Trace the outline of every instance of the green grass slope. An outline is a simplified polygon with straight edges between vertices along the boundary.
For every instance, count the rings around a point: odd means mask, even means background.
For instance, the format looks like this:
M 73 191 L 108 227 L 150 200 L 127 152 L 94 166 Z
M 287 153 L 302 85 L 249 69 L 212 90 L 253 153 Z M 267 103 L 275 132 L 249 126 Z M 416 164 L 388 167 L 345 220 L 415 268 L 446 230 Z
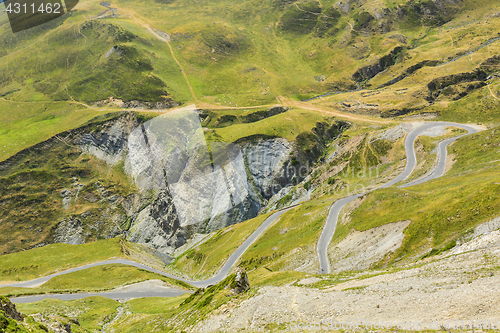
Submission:
M 72 322 L 71 328 L 72 332 L 79 332 L 100 331 L 106 323 L 110 322 L 115 316 L 120 305 L 119 301 L 116 301 L 102 297 L 89 297 L 81 300 L 65 301 L 50 299 L 46 299 L 41 302 L 21 304 L 17 305 L 18 310 L 29 316 L 37 314 L 41 314 L 52 319 L 57 319 L 61 322 Z M 79 325 L 74 324 L 78 320 Z
M 43 294 L 55 294 L 81 292 L 97 292 L 108 291 L 120 287 L 150 280 L 159 280 L 174 288 L 188 290 L 195 288 L 186 283 L 154 273 L 126 265 L 115 264 L 103 265 L 55 277 L 38 287 L 34 288 L 4 287 L 0 287 L 0 294 L 9 297 L 16 296 Z
M 121 242 L 122 240 L 117 238 L 80 245 L 53 244 L 31 250 L 0 256 L 0 279 L 3 281 L 23 281 L 33 279 L 51 274 L 61 270 L 79 266 L 94 262 L 103 261 L 108 259 L 122 257 L 123 255 Z
M 208 240 L 196 247 L 185 252 L 176 259 L 175 262 L 168 266 L 168 269 L 181 274 L 186 275 L 194 279 L 202 279 L 207 278 L 217 273 L 229 257 L 265 220 L 271 214 L 263 214 L 253 219 L 219 230 Z
M 427 1 L 412 2 L 400 0 L 387 3 L 355 1 L 346 11 L 332 0 L 269 1 L 247 0 L 236 4 L 228 0 L 216 2 L 181 0 L 163 2 L 133 2 L 122 0 L 111 5 L 118 9 L 116 17 L 97 18 L 104 8 L 94 1 L 81 1 L 72 13 L 43 26 L 11 36 L 5 16 L 1 22 L 0 39 L 7 46 L 1 54 L 0 72 L 3 79 L 0 88 L 9 99 L 26 101 L 41 100 L 77 100 L 89 103 L 112 97 L 127 100 L 186 102 L 190 100 L 227 105 L 258 105 L 275 103 L 280 95 L 301 98 L 328 91 L 355 87 L 359 80 L 354 74 L 362 68 L 373 65 L 380 59 L 385 59 L 378 70 L 366 70 L 359 77 L 375 78 L 374 86 L 392 75 L 422 60 L 432 60 L 436 54 L 446 58 L 470 49 L 466 42 L 480 43 L 489 32 L 494 31 L 495 23 L 470 23 L 470 27 L 453 20 L 466 20 L 467 16 L 486 16 L 495 8 L 495 1 L 476 2 L 468 0 L 460 3 L 446 2 L 437 5 Z M 152 35 L 146 28 L 156 29 L 170 44 Z M 396 47 L 400 47 L 396 59 L 386 58 Z M 477 32 L 462 36 L 467 28 L 478 28 Z M 14 64 L 22 59 L 23 67 L 16 70 Z M 386 67 L 392 71 L 378 75 Z M 193 87 L 194 99 L 190 92 L 189 84 Z
M 390 262 L 413 257 L 417 254 L 427 253 L 431 249 L 436 249 L 434 253 L 450 244 L 470 232 L 477 225 L 500 215 L 498 194 L 500 181 L 499 174 L 499 146 L 500 132 L 497 127 L 459 140 L 449 149 L 456 161 L 450 171 L 443 177 L 430 182 L 404 189 L 388 188 L 368 194 L 362 205 L 351 214 L 351 222 L 347 227 L 362 231 L 388 223 L 405 220 L 411 220 L 411 224 L 405 229 L 405 236 L 402 246 L 388 258 Z M 334 237 L 334 241 L 346 235 L 345 231 L 339 230 Z
M 122 165 L 112 167 L 92 156 L 83 155 L 78 147 L 63 141 L 62 137 L 67 138 L 68 132 L 60 137 L 54 137 L 40 146 L 30 148 L 5 163 L 0 171 L 0 201 L 2 205 L 0 212 L 0 231 L 0 253 L 5 254 L 46 244 L 53 243 L 53 229 L 64 217 L 80 215 L 84 212 L 88 211 L 98 215 L 103 213 L 107 207 L 106 203 L 97 201 L 93 202 L 83 199 L 84 193 L 96 191 L 96 184 L 100 184 L 113 193 L 125 196 L 135 191 L 135 187 L 124 172 Z M 78 201 L 73 203 L 71 209 L 65 210 L 63 206 L 60 191 L 64 189 L 71 189 L 76 179 L 87 186 L 81 189 L 82 195 Z M 91 131 L 102 122 L 120 114 L 105 114 L 98 118 L 91 124 L 86 124 L 87 131 Z M 119 212 L 123 214 L 123 208 L 118 208 Z M 97 230 L 93 230 L 94 236 Z
M 428 84 L 435 79 L 474 71 L 485 61 L 497 55 L 499 22 L 495 17 L 495 1 L 476 2 L 472 0 L 434 4 L 428 1 L 354 2 L 346 12 L 332 0 L 271 1 L 249 0 L 236 4 L 230 1 L 207 2 L 186 0 L 147 2 L 118 1 L 112 4 L 119 16 L 99 18 L 104 8 L 96 1 L 84 0 L 72 12 L 45 25 L 15 34 L 11 33 L 6 15 L 0 17 L 0 44 L 5 45 L 0 52 L 0 120 L 8 125 L 0 129 L 0 160 L 62 131 L 79 126 L 102 110 L 114 110 L 115 106 L 88 107 L 110 98 L 143 102 L 147 108 L 171 106 L 196 102 L 213 109 L 219 106 L 244 106 L 283 103 L 281 96 L 303 99 L 326 92 L 353 89 L 362 85 L 366 90 L 336 95 L 315 102 L 322 106 L 356 113 L 373 112 L 387 116 L 421 112 L 438 113 L 444 119 L 498 123 L 498 80 L 467 82 L 456 82 L 442 91 L 432 104 L 425 99 L 429 97 Z M 484 68 L 489 75 L 498 72 L 498 62 L 490 62 Z M 360 103 L 360 108 L 346 108 L 340 103 L 354 100 Z M 229 140 L 235 137 L 231 129 L 218 134 Z M 233 129 L 251 132 L 252 126 L 238 126 Z M 374 111 L 363 108 L 364 104 L 377 104 Z M 155 37 L 148 28 L 155 29 L 165 40 Z M 401 76 L 400 81 L 381 89 L 388 82 Z

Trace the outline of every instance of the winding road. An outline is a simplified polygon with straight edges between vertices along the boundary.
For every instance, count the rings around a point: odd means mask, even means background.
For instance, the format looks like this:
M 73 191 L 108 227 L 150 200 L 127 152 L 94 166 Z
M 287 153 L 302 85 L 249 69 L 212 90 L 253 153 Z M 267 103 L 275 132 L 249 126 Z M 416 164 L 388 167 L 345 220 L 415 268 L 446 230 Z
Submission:
M 367 192 L 353 195 L 341 199 L 335 202 L 330 209 L 324 228 L 317 244 L 317 250 L 320 267 L 319 274 L 327 274 L 331 272 L 327 251 L 336 229 L 339 214 L 341 210 L 345 205 L 366 194 L 381 188 L 387 188 L 407 179 L 412 173 L 417 163 L 416 153 L 414 148 L 416 139 L 427 130 L 437 127 L 457 127 L 468 131 L 468 133 L 463 135 L 441 141 L 438 145 L 437 151 L 438 155 L 438 163 L 434 170 L 424 177 L 409 183 L 398 186 L 401 188 L 407 187 L 423 183 L 443 176 L 445 172 L 447 151 L 447 146 L 452 142 L 463 136 L 479 132 L 478 127 L 450 122 L 433 122 L 431 123 L 425 123 L 411 131 L 407 136 L 405 140 L 405 150 L 407 158 L 405 169 L 394 179 Z
M 414 147 L 417 137 L 430 129 L 437 127 L 456 127 L 468 130 L 467 134 L 444 140 L 438 144 L 438 163 L 435 169 L 425 177 L 400 186 L 401 188 L 420 184 L 442 176 L 445 172 L 446 163 L 447 147 L 450 143 L 463 136 L 478 132 L 478 127 L 448 122 L 433 122 L 423 124 L 410 132 L 405 139 L 405 149 L 407 160 L 405 169 L 394 179 L 368 192 L 352 195 L 341 199 L 335 202 L 330 209 L 325 225 L 317 245 L 317 249 L 320 266 L 320 274 L 330 273 L 330 267 L 327 250 L 335 232 L 338 218 L 341 209 L 350 202 L 368 193 L 379 189 L 388 187 L 405 180 L 410 176 L 417 164 L 417 160 Z M 214 276 L 206 280 L 200 281 L 191 281 L 127 259 L 121 259 L 109 260 L 77 267 L 32 280 L 10 284 L 0 285 L 0 287 L 22 287 L 33 288 L 41 285 L 54 277 L 87 269 L 93 267 L 112 264 L 121 264 L 128 265 L 191 284 L 196 287 L 206 287 L 222 281 L 236 264 L 240 258 L 249 248 L 266 230 L 272 224 L 283 214 L 295 207 L 293 206 L 274 213 L 265 220 L 231 255 L 219 272 Z M 90 296 L 101 296 L 113 299 L 125 299 L 145 297 L 171 297 L 183 294 L 188 291 L 171 288 L 146 288 L 139 284 L 111 291 L 92 293 L 64 294 L 51 294 L 16 297 L 10 299 L 15 303 L 26 303 L 40 301 L 46 298 L 51 298 L 65 300 L 81 299 Z
M 0 287 L 19 287 L 32 288 L 37 287 L 48 281 L 54 277 L 87 269 L 93 267 L 112 264 L 121 264 L 128 265 L 155 273 L 187 283 L 199 288 L 215 284 L 223 280 L 229 273 L 236 264 L 239 259 L 248 249 L 264 232 L 273 222 L 283 214 L 293 208 L 293 206 L 274 213 L 265 220 L 231 255 L 219 272 L 214 276 L 206 280 L 200 281 L 193 281 L 176 276 L 127 259 L 121 259 L 109 260 L 90 264 L 70 269 L 32 280 L 10 284 L 0 285 Z M 177 296 L 186 293 L 187 291 L 178 289 L 170 288 L 160 291 L 154 291 L 134 290 L 133 285 L 126 291 L 115 291 L 92 293 L 64 294 L 51 294 L 15 297 L 10 300 L 15 303 L 26 303 L 40 301 L 46 298 L 60 299 L 62 300 L 79 299 L 91 296 L 101 296 L 116 299 L 122 299 L 146 297 L 166 297 Z

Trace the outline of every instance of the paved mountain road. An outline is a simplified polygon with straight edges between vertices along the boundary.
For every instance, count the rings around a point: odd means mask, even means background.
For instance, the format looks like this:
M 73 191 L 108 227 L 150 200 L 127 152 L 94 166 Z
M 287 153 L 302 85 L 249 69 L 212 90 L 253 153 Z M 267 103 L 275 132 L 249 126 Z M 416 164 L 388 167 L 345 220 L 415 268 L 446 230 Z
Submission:
M 117 300 L 150 297 L 174 297 L 182 295 L 187 292 L 184 290 L 169 288 L 161 288 L 163 289 L 151 290 L 153 289 L 145 290 L 118 291 L 112 291 L 93 293 L 56 294 L 38 295 L 17 297 L 9 299 L 16 304 L 39 302 L 46 298 L 64 300 L 76 300 L 86 298 L 86 297 L 97 296 L 105 297 L 110 299 Z
M 111 264 L 121 264 L 128 265 L 156 273 L 160 275 L 188 283 L 196 287 L 204 287 L 215 284 L 223 280 L 229 273 L 236 264 L 239 259 L 248 249 L 264 232 L 272 223 L 284 213 L 293 208 L 292 206 L 270 215 L 231 255 L 219 272 L 214 276 L 206 280 L 200 281 L 193 281 L 176 276 L 127 259 L 121 259 L 109 260 L 90 264 L 70 269 L 29 281 L 0 285 L 0 287 L 26 287 L 30 288 L 37 287 L 48 281 L 54 277 L 83 270 L 94 267 Z M 116 291 L 94 293 L 64 294 L 55 294 L 39 295 L 10 298 L 13 303 L 25 303 L 39 301 L 47 298 L 64 299 L 62 300 L 84 298 L 90 296 L 100 296 L 117 299 L 148 297 L 155 297 L 160 296 L 167 297 L 176 296 L 185 293 L 185 290 L 175 289 L 166 290 L 161 292 L 154 291 L 146 292 L 148 291 L 134 290 L 132 286 L 126 292 Z
M 438 145 L 438 163 L 435 169 L 425 177 L 398 187 L 403 188 L 423 183 L 443 176 L 445 172 L 447 151 L 446 148 L 452 142 L 463 136 L 479 132 L 479 127 L 449 122 L 432 122 L 430 123 L 425 123 L 411 131 L 407 136 L 405 140 L 405 149 L 407 160 L 405 169 L 395 178 L 387 183 L 377 187 L 370 191 L 365 193 L 358 194 L 343 198 L 335 202 L 330 209 L 324 228 L 317 244 L 317 250 L 320 267 L 319 274 L 327 274 L 331 272 L 327 251 L 336 229 L 339 214 L 342 208 L 347 204 L 363 195 L 378 189 L 390 187 L 401 181 L 406 180 L 412 173 L 417 164 L 417 160 L 414 146 L 417 137 L 429 129 L 437 127 L 456 127 L 464 129 L 469 133 L 442 141 Z
M 112 264 L 123 264 L 132 266 L 185 282 L 197 287 L 205 287 L 222 281 L 236 264 L 239 259 L 276 219 L 294 207 L 289 207 L 271 215 L 233 252 L 222 268 L 215 276 L 203 281 L 193 281 L 176 276 L 127 259 L 117 259 L 94 263 L 70 269 L 29 281 L 0 285 L 0 287 L 37 287 L 48 281 L 54 277 L 98 266 Z M 146 290 L 131 285 L 125 290 L 118 290 L 94 293 L 62 294 L 39 295 L 10 298 L 15 303 L 25 303 L 39 301 L 45 298 L 53 298 L 65 300 L 84 298 L 90 296 L 101 296 L 116 299 L 122 299 L 146 297 L 169 297 L 181 295 L 187 291 L 173 288 L 162 288 L 162 290 Z M 407 157 L 406 167 L 401 174 L 391 181 L 374 189 L 389 187 L 408 178 L 413 171 L 417 163 L 414 145 L 417 137 L 427 130 L 438 126 L 445 127 L 452 126 L 462 128 L 468 131 L 466 135 L 478 132 L 477 128 L 472 126 L 446 122 L 434 122 L 423 124 L 408 134 L 405 140 L 405 149 Z M 320 273 L 330 273 L 330 268 L 327 253 L 327 249 L 335 232 L 339 212 L 345 205 L 366 193 L 362 193 L 343 198 L 334 203 L 330 209 L 324 228 L 317 245 L 317 250 L 321 269 Z M 438 155 L 439 159 L 437 167 L 427 176 L 411 183 L 399 186 L 406 187 L 422 183 L 442 176 L 445 172 L 446 160 L 446 148 L 448 144 L 456 140 L 461 136 L 442 141 L 438 147 Z

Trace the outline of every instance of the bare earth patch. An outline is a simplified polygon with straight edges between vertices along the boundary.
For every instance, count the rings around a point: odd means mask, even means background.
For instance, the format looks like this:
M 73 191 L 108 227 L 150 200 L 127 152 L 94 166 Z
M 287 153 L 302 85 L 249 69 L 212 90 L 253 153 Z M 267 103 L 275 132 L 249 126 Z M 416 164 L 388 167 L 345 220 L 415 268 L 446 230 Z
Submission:
M 436 320 L 443 322 L 449 319 L 467 320 L 488 319 L 499 319 L 500 307 L 498 287 L 500 283 L 500 275 L 496 266 L 500 258 L 500 246 L 497 242 L 496 246 L 474 252 L 448 257 L 419 267 L 397 272 L 375 276 L 367 279 L 346 282 L 325 290 L 291 286 L 261 288 L 257 295 L 243 302 L 230 313 L 218 314 L 205 320 L 193 328 L 191 332 L 243 332 L 266 331 L 265 326 L 269 324 L 282 325 L 290 329 L 292 320 L 311 322 L 326 320 L 339 323 L 360 320 L 381 321 L 395 323 L 412 321 L 426 323 Z
M 244 332 L 269 331 L 269 327 L 292 328 L 292 321 L 316 323 L 323 321 L 338 323 L 363 320 L 396 324 L 402 322 L 422 323 L 423 330 L 429 328 L 429 323 L 437 321 L 443 325 L 447 320 L 475 321 L 479 319 L 500 322 L 500 293 L 498 287 L 500 283 L 500 217 L 480 225 L 460 244 L 443 255 L 429 258 L 424 261 L 418 262 L 419 266 L 393 272 L 381 271 L 366 271 L 365 277 L 357 274 L 357 278 L 320 289 L 311 286 L 321 279 L 328 279 L 329 276 L 310 277 L 296 282 L 300 287 L 289 285 L 282 287 L 265 286 L 261 288 L 255 296 L 232 307 L 230 311 L 218 312 L 192 328 L 190 332 Z M 408 221 L 393 223 L 389 229 L 376 228 L 363 232 L 354 232 L 349 242 L 339 244 L 346 251 L 356 244 L 366 250 L 385 244 L 384 239 L 399 240 L 399 234 L 408 225 Z M 351 256 L 361 259 L 352 263 L 363 263 L 361 251 Z M 368 245 L 364 244 L 373 233 L 375 239 Z
M 391 223 L 362 232 L 354 230 L 344 239 L 335 246 L 329 248 L 329 257 L 331 261 L 332 273 L 338 273 L 344 271 L 369 269 L 373 264 L 383 259 L 387 254 L 395 251 L 400 247 L 404 238 L 403 230 L 410 224 L 410 221 L 402 221 Z
M 450 170 L 455 162 L 456 162 L 455 159 L 456 156 L 453 154 L 448 154 L 447 156 L 445 168 L 445 174 Z

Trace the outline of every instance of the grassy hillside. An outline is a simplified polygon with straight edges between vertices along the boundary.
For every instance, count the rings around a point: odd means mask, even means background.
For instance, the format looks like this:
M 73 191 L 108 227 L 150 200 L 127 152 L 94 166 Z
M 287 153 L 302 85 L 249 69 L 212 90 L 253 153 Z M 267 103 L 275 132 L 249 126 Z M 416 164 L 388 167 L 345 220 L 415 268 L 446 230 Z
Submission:
M 494 128 L 459 140 L 450 148 L 450 153 L 454 154 L 455 163 L 451 169 L 444 177 L 430 182 L 404 189 L 390 188 L 370 193 L 363 202 L 360 207 L 351 214 L 351 223 L 345 228 L 339 228 L 334 237 L 334 243 L 346 235 L 349 228 L 364 231 L 387 223 L 405 220 L 411 220 L 411 224 L 405 230 L 405 237 L 402 245 L 388 260 L 392 262 L 428 252 L 433 248 L 435 253 L 440 249 L 449 247 L 454 241 L 470 232 L 475 226 L 500 215 L 499 200 L 495 194 L 499 189 L 498 143 L 500 136 L 499 128 Z
M 39 287 L 33 288 L 4 287 L 2 288 L 0 284 L 0 294 L 10 297 L 14 296 L 57 293 L 94 292 L 106 291 L 132 284 L 150 280 L 159 280 L 174 288 L 187 290 L 194 289 L 189 284 L 130 266 L 118 264 L 113 264 L 89 268 L 84 270 L 55 277 L 50 280 Z
M 101 330 L 104 324 L 111 321 L 115 316 L 120 303 L 116 301 L 101 297 L 90 297 L 80 300 L 64 301 L 49 299 L 34 303 L 20 304 L 16 306 L 19 311 L 29 316 L 34 314 L 43 313 L 49 318 L 58 319 L 62 322 L 72 322 L 71 329 L 76 332 L 83 332 L 89 330 L 94 331 Z M 79 325 L 75 325 L 75 319 L 78 319 Z
M 403 143 L 404 137 L 392 141 L 385 139 L 375 139 L 391 127 L 383 126 L 377 130 L 359 125 L 354 125 L 330 144 L 326 156 L 333 156 L 328 163 L 319 163 L 312 171 L 309 180 L 297 186 L 295 190 L 278 201 L 278 207 L 284 207 L 294 200 L 293 194 L 298 191 L 313 188 L 310 199 L 304 205 L 285 214 L 259 238 L 259 239 L 243 256 L 239 265 L 249 270 L 266 267 L 268 273 L 289 270 L 313 272 L 317 271 L 315 253 L 315 245 L 323 226 L 328 209 L 333 201 L 351 194 L 365 192 L 368 188 L 384 183 L 396 176 L 404 165 L 405 159 Z M 179 257 L 172 266 L 178 272 L 201 278 L 213 275 L 218 267 L 222 266 L 226 257 L 266 218 L 262 215 L 255 219 L 221 230 L 208 241 L 188 251 Z M 418 165 L 410 179 L 418 178 L 427 172 L 435 163 L 435 154 L 432 153 L 439 141 L 462 134 L 463 130 L 449 128 L 444 135 L 433 137 L 421 136 L 416 143 Z M 340 225 L 338 237 L 349 231 L 349 227 Z
M 231 289 L 234 286 L 235 274 L 231 274 L 223 281 L 204 290 L 199 289 L 194 293 L 190 295 L 185 295 L 173 298 L 152 298 L 131 300 L 124 304 L 124 308 L 127 314 L 119 319 L 109 327 L 121 332 L 149 332 L 153 330 L 168 331 L 191 328 L 197 323 L 205 318 L 213 311 L 217 309 L 226 307 L 249 298 L 255 294 L 256 289 L 251 289 L 241 294 L 234 294 Z
M 189 276 L 194 279 L 200 279 L 207 278 L 217 273 L 229 257 L 251 234 L 261 224 L 265 221 L 270 214 L 264 214 L 255 218 L 217 231 L 211 238 L 200 245 L 187 251 L 177 258 L 168 268 L 180 274 Z
M 22 150 L 28 148 L 57 134 L 67 130 L 77 128 L 103 112 L 94 110 L 90 110 L 80 105 L 66 102 L 29 102 L 29 103 L 9 101 L 4 99 L 0 99 L 0 121 L 2 125 L 0 128 L 0 162 Z
M 280 114 L 251 123 L 232 124 L 221 128 L 214 128 L 206 134 L 209 140 L 211 139 L 226 142 L 234 142 L 240 139 L 254 136 L 275 137 L 283 137 L 293 142 L 299 134 L 310 131 L 318 122 L 326 121 L 331 124 L 332 120 L 314 111 L 302 110 L 294 108 Z M 235 115 L 232 111 L 229 115 Z
M 48 300 L 19 307 L 28 314 L 51 313 L 67 321 L 78 316 L 84 329 L 100 330 L 123 310 L 111 328 L 121 332 L 186 329 L 216 310 L 225 311 L 256 294 L 260 286 L 289 284 L 318 271 L 316 244 L 333 200 L 390 180 L 404 165 L 403 135 L 394 139 L 378 138 L 384 131 L 401 122 L 426 119 L 486 124 L 489 130 L 461 139 L 448 148 L 454 162 L 449 172 L 440 179 L 409 188 L 386 188 L 366 195 L 334 235 L 333 247 L 353 230 L 364 231 L 393 222 L 410 220 L 401 247 L 374 266 L 408 264 L 450 248 L 477 225 L 500 215 L 499 183 L 500 99 L 500 25 L 498 1 L 393 0 L 389 1 L 285 0 L 166 0 L 144 1 L 117 0 L 111 3 L 117 15 L 108 17 L 100 1 L 82 0 L 74 11 L 47 24 L 13 35 L 4 12 L 0 17 L 0 162 L 51 137 L 51 150 L 27 150 L 12 160 L 16 162 L 0 171 L 0 254 L 0 281 L 23 281 L 92 262 L 121 257 L 147 258 L 163 269 L 165 264 L 139 248 L 117 239 L 99 240 L 105 233 L 92 227 L 88 216 L 120 216 L 117 220 L 106 219 L 103 228 L 116 225 L 121 233 L 129 229 L 133 217 L 119 205 L 110 212 L 107 197 L 97 196 L 101 188 L 124 198 L 137 190 L 121 164 L 112 167 L 53 136 L 83 126 L 93 132 L 102 121 L 124 115 L 122 109 L 163 112 L 177 106 L 195 104 L 200 113 L 207 141 L 243 142 L 260 137 L 282 137 L 297 144 L 291 163 L 310 162 L 310 175 L 268 210 L 285 206 L 307 192 L 307 200 L 281 216 L 242 256 L 239 265 L 249 271 L 250 283 L 256 287 L 237 297 L 229 291 L 235 275 L 218 284 L 192 294 L 170 299 L 139 299 L 121 303 L 100 298 L 66 302 Z M 180 255 L 169 267 L 172 271 L 201 280 L 216 273 L 235 249 L 268 217 L 268 213 L 216 232 L 212 238 Z M 189 286 L 134 268 L 113 264 L 59 277 L 36 289 L 0 288 L 2 294 L 103 290 L 155 278 L 185 288 Z M 69 216 L 81 218 L 92 243 L 76 246 L 51 244 L 56 223 Z M 411 179 L 424 175 L 434 163 L 437 138 L 421 137 L 417 143 L 418 166 Z M 82 183 L 82 196 L 64 211 L 60 192 L 76 183 Z M 325 139 L 318 133 L 325 129 L 335 134 Z M 331 276 L 331 281 L 341 280 L 342 276 Z
M 124 0 L 112 4 L 118 16 L 98 18 L 105 8 L 92 0 L 81 1 L 73 12 L 46 25 L 18 33 L 14 39 L 3 16 L 0 37 L 6 47 L 2 53 L 0 90 L 5 98 L 18 101 L 75 100 L 90 103 L 113 97 L 127 101 L 132 100 L 185 103 L 198 101 L 230 106 L 274 104 L 282 95 L 301 99 L 330 91 L 351 89 L 362 83 L 368 87 L 378 87 L 423 61 L 440 61 L 440 67 L 448 74 L 474 68 L 474 64 L 487 58 L 495 44 L 474 53 L 474 62 L 463 56 L 447 66 L 444 62 L 457 58 L 494 37 L 493 32 L 498 30 L 498 20 L 481 20 L 495 12 L 495 1 L 483 1 L 480 5 L 473 1 L 443 3 L 439 6 L 425 1 L 410 2 L 401 0 L 384 3 L 353 1 L 350 7 L 340 6 L 333 0 L 268 1 L 249 0 L 236 4 L 230 1 L 211 2 L 184 0 L 161 2 L 132 2 Z M 413 77 L 426 80 L 440 75 L 440 71 L 425 66 Z M 20 59 L 24 59 L 21 70 L 13 70 Z M 157 37 L 147 28 L 156 30 Z M 405 87 L 417 84 L 405 82 Z M 418 82 L 421 87 L 429 82 Z
M 434 248 L 440 248 L 467 232 L 470 228 L 499 214 L 495 207 L 492 184 L 487 181 L 495 174 L 495 154 L 496 130 L 491 130 L 459 140 L 452 146 L 450 152 L 457 161 L 445 177 L 428 183 L 405 189 L 392 188 L 380 190 L 368 195 L 361 207 L 354 210 L 350 224 L 339 224 L 332 246 L 345 237 L 352 228 L 362 231 L 384 224 L 408 219 L 414 221 L 406 231 L 405 245 L 401 247 L 391 260 L 400 259 L 402 255 L 411 257 Z M 243 256 L 239 265 L 249 270 L 264 268 L 269 272 L 281 272 L 295 270 L 312 272 L 317 270 L 315 245 L 323 226 L 329 207 L 334 200 L 353 193 L 362 192 L 376 184 L 381 184 L 393 178 L 404 166 L 405 158 L 403 145 L 404 137 L 395 141 L 373 140 L 387 128 L 385 127 L 367 135 L 368 127 L 354 126 L 332 143 L 328 153 L 340 151 L 331 162 L 319 165 L 312 173 L 310 181 L 298 187 L 316 187 L 311 200 L 285 214 L 259 238 Z M 249 233 L 257 227 L 256 219 L 221 231 L 208 242 L 182 255 L 174 265 L 179 271 L 196 272 L 197 276 L 208 276 L 213 274 L 212 262 L 220 266 L 219 260 L 228 248 L 235 249 L 245 237 L 234 237 L 244 232 Z M 434 137 L 422 136 L 416 141 L 417 166 L 408 181 L 415 179 L 423 175 L 435 165 L 435 155 L 433 151 L 439 141 L 462 134 L 464 130 L 449 128 L 443 135 Z M 442 216 L 450 217 L 455 209 L 469 213 L 459 213 L 461 220 L 457 222 L 457 217 L 453 217 L 453 222 L 443 223 Z M 471 210 L 471 205 L 478 200 L 488 209 Z M 467 171 L 459 166 L 469 159 L 472 170 Z M 292 194 L 281 199 L 284 204 L 292 201 Z M 485 155 L 485 142 L 492 146 Z M 465 198 L 472 198 L 465 206 Z M 343 147 L 353 147 L 349 151 Z M 450 198 L 449 190 L 454 193 Z M 481 163 L 475 163 L 480 158 Z
M 116 110 L 117 106 L 133 107 L 129 102 L 140 101 L 145 108 L 164 108 L 194 102 L 207 108 L 286 104 L 282 96 L 303 99 L 325 93 L 359 88 L 363 90 L 334 95 L 314 101 L 318 106 L 355 113 L 389 116 L 425 112 L 448 120 L 498 123 L 498 78 L 453 79 L 450 85 L 434 91 L 427 88 L 431 81 L 481 70 L 489 77 L 500 69 L 497 56 L 499 23 L 496 16 L 496 2 L 491 0 L 478 3 L 470 0 L 436 5 L 425 1 L 353 2 L 346 9 L 332 0 L 269 1 L 249 0 L 236 4 L 230 1 L 209 2 L 185 0 L 146 2 L 119 1 L 111 4 L 118 16 L 100 17 L 105 8 L 93 0 L 80 1 L 76 10 L 45 25 L 12 35 L 5 14 L 0 19 L 0 43 L 5 46 L 0 53 L 0 120 L 9 125 L 0 130 L 0 160 L 62 131 L 77 127 L 100 112 Z M 267 130 L 240 125 L 213 132 L 228 140 L 234 139 L 240 131 L 245 135 Z M 274 128 L 281 135 L 291 135 L 278 128 Z M 107 104 L 114 97 L 115 103 Z M 237 116 L 237 111 L 228 114 Z
M 277 222 L 267 229 L 257 242 L 253 244 L 245 254 L 241 258 L 240 266 L 248 270 L 252 270 L 259 267 L 265 267 L 271 271 L 284 270 L 312 270 L 319 270 L 316 258 L 316 240 L 318 239 L 331 202 L 326 201 L 311 201 L 289 211 L 281 216 Z
M 123 165 L 109 166 L 104 162 L 92 156 L 82 154 L 81 150 L 71 142 L 64 141 L 76 133 L 67 133 L 54 137 L 43 144 L 26 150 L 6 163 L 0 172 L 0 200 L 3 208 L 0 212 L 0 231 L 0 253 L 4 254 L 20 250 L 51 243 L 53 239 L 53 232 L 56 225 L 67 216 L 78 216 L 84 220 L 83 212 L 97 215 L 106 214 L 107 203 L 93 199 L 89 200 L 85 199 L 85 192 L 90 194 L 99 199 L 97 185 L 102 186 L 112 193 L 125 196 L 134 192 L 135 188 L 123 171 Z M 76 182 L 86 185 L 80 191 L 79 200 L 72 202 L 71 207 L 64 207 L 60 193 L 65 189 L 73 189 Z M 106 114 L 96 119 L 94 123 L 86 126 L 88 132 L 94 129 L 102 122 L 121 114 Z M 100 231 L 93 228 L 89 233 L 99 239 L 97 235 Z M 118 207 L 115 212 L 126 217 L 122 207 Z M 104 216 L 103 222 L 107 220 Z
M 0 256 L 0 279 L 4 281 L 24 281 L 48 275 L 57 271 L 71 268 L 94 262 L 123 256 L 121 242 L 119 238 L 104 240 L 82 245 L 54 244 L 26 251 Z

